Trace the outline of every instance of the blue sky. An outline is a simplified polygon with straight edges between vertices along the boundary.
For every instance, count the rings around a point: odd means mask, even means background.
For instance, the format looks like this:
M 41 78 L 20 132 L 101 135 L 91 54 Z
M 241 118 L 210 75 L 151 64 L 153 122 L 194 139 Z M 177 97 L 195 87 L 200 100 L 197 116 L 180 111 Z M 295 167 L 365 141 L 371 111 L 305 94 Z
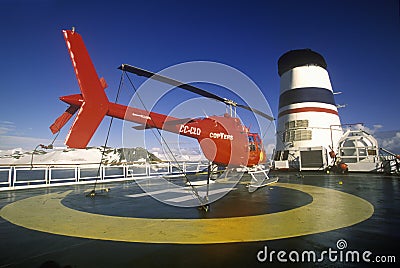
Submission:
M 336 97 L 336 103 L 348 105 L 339 111 L 343 123 L 364 123 L 371 129 L 380 124 L 380 131 L 399 130 L 398 110 L 400 95 L 400 22 L 398 1 L 181 1 L 22 1 L 0 0 L 1 41 L 0 46 L 0 149 L 18 147 L 33 148 L 40 142 L 45 143 L 53 137 L 48 127 L 67 107 L 57 97 L 79 92 L 61 31 L 75 26 L 78 32 L 82 35 L 99 75 L 105 77 L 109 85 L 107 91 L 110 101 L 115 98 L 121 71 L 115 69 L 122 63 L 128 63 L 148 70 L 157 71 L 178 63 L 198 60 L 219 62 L 236 68 L 250 77 L 260 88 L 269 102 L 273 113 L 276 117 L 279 94 L 279 77 L 277 71 L 277 59 L 290 49 L 310 48 L 322 54 L 328 63 L 328 69 L 334 90 L 344 92 Z M 115 120 L 111 132 L 110 145 L 118 147 L 121 143 L 121 122 Z M 108 125 L 108 118 L 102 124 L 90 145 L 103 145 Z M 130 92 L 124 91 L 121 97 L 121 103 L 129 103 Z M 58 140 L 61 145 L 66 135 L 70 124 L 63 129 Z

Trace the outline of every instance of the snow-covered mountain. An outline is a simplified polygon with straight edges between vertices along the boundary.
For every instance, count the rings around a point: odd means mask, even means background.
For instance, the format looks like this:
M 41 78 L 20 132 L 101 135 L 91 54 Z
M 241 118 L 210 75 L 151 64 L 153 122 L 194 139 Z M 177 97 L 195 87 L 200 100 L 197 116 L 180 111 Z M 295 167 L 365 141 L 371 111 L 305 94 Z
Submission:
M 36 164 L 90 164 L 99 163 L 103 157 L 103 163 L 110 164 L 117 164 L 125 162 L 147 161 L 162 161 L 153 154 L 142 148 L 106 148 L 103 156 L 103 147 L 90 147 L 92 148 L 82 149 L 56 148 L 52 150 L 37 150 L 33 152 L 25 152 L 21 149 L 17 149 L 0 151 L 0 164 L 17 164 L 30 165 L 31 163 Z
M 154 148 L 150 149 L 151 153 L 152 153 L 158 158 L 163 160 L 164 161 L 172 161 L 170 162 L 179 161 L 185 161 L 194 162 L 207 161 L 207 160 L 204 155 L 200 150 L 198 147 L 173 148 L 173 147 L 166 149 L 168 148 L 162 148 L 156 147 L 158 148 Z

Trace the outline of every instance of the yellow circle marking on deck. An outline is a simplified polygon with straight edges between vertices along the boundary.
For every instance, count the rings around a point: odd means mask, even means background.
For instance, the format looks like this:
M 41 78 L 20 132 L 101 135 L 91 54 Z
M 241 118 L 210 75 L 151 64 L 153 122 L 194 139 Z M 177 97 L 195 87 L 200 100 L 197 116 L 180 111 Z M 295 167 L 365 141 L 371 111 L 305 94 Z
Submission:
M 353 195 L 330 189 L 307 185 L 279 183 L 273 185 L 304 192 L 312 196 L 313 200 L 310 204 L 281 212 L 252 216 L 225 218 L 201 219 L 156 219 L 109 216 L 78 211 L 62 205 L 61 200 L 72 191 L 42 195 L 20 200 L 3 207 L 0 212 L 0 216 L 12 223 L 26 228 L 49 233 L 84 238 L 117 241 L 153 243 L 190 244 L 205 244 L 261 241 L 293 237 L 324 232 L 350 226 L 363 221 L 372 216 L 374 209 L 372 205 L 365 200 Z

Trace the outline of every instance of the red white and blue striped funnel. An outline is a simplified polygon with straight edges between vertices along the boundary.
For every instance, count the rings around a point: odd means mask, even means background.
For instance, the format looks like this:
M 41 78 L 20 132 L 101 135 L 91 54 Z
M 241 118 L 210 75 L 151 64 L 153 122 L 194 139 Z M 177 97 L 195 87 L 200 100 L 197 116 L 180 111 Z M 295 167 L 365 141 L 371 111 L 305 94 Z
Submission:
M 280 76 L 280 91 L 278 117 L 277 132 L 277 153 L 282 153 L 286 151 L 285 155 L 291 155 L 293 161 L 300 156 L 300 150 L 307 148 L 316 148 L 320 147 L 327 152 L 336 147 L 339 140 L 342 135 L 342 130 L 340 126 L 340 121 L 329 76 L 327 69 L 327 64 L 324 58 L 320 54 L 309 49 L 291 50 L 281 56 L 278 61 L 278 72 Z M 278 160 L 283 160 L 281 156 Z M 327 159 L 324 163 L 331 159 Z

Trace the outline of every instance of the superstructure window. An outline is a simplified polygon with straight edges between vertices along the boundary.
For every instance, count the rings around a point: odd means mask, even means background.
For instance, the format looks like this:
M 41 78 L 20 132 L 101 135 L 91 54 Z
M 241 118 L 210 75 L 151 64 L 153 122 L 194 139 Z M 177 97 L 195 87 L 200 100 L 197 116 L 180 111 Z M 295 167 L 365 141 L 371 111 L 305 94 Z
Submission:
M 299 128 L 307 128 L 309 125 L 309 120 L 296 120 L 292 121 L 289 121 L 285 123 L 285 128 L 286 130 L 290 129 Z
M 296 141 L 311 140 L 312 138 L 312 131 L 307 129 L 309 126 L 309 120 L 292 120 L 294 121 L 289 121 L 285 123 L 285 130 L 283 134 L 283 142 L 291 142 Z
M 283 133 L 283 141 L 285 142 L 302 141 L 307 140 L 311 140 L 312 138 L 312 131 L 310 130 L 288 130 Z

